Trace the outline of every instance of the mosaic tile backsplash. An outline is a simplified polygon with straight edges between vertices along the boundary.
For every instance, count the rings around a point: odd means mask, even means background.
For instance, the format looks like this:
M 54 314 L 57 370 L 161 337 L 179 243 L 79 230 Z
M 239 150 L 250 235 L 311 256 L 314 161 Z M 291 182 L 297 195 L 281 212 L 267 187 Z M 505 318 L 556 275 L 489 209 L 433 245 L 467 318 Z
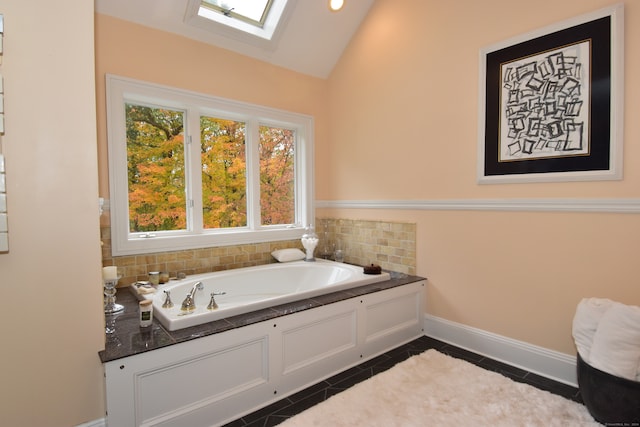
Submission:
M 316 228 L 320 241 L 314 256 L 333 259 L 335 248 L 343 249 L 345 262 L 360 265 L 378 264 L 384 269 L 412 275 L 416 274 L 416 224 L 331 218 L 318 218 Z M 275 262 L 271 255 L 272 250 L 287 248 L 303 248 L 299 240 L 284 241 L 166 252 L 116 257 L 111 256 L 110 226 L 102 226 L 101 230 L 103 266 L 116 265 L 123 274 L 120 282 L 120 287 L 146 278 L 149 271 L 167 271 L 172 276 L 182 273 L 190 275 L 267 264 Z

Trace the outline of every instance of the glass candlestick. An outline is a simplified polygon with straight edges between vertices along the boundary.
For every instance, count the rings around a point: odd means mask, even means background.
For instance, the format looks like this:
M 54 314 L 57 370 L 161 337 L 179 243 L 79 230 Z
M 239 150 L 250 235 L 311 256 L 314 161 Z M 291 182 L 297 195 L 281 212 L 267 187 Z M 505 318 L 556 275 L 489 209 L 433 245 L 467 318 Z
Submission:
M 116 286 L 120 277 L 119 275 L 116 279 L 103 279 L 104 289 L 104 310 L 105 314 L 112 314 L 120 312 L 124 310 L 124 306 L 120 304 L 115 304 L 116 298 Z
M 301 237 L 301 242 L 306 251 L 305 261 L 311 262 L 315 261 L 314 252 L 319 241 L 318 237 L 314 230 L 312 226 L 306 227 L 306 233 Z
M 114 334 L 116 330 L 116 320 L 119 316 L 123 314 L 123 310 L 119 312 L 105 315 L 105 331 L 107 335 L 107 340 L 114 340 L 110 342 L 115 342 Z
M 336 240 L 334 248 L 334 260 L 337 262 L 344 262 L 344 260 L 345 250 L 344 245 L 341 240 Z
M 320 257 L 324 259 L 330 259 L 332 252 L 332 245 L 329 238 L 329 226 L 328 219 L 322 219 L 323 229 L 323 238 L 319 241 L 322 245 L 320 252 Z

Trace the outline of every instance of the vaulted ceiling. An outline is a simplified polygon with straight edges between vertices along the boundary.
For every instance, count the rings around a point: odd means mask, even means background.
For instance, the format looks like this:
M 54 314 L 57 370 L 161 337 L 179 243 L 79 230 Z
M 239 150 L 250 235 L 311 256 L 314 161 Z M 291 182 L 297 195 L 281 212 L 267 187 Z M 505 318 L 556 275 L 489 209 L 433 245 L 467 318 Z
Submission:
M 327 78 L 375 0 L 346 0 L 343 9 L 338 12 L 331 12 L 328 7 L 328 0 L 288 0 L 285 12 L 279 28 L 271 41 L 260 40 L 254 37 L 246 37 L 214 23 L 209 25 L 194 17 L 200 0 L 95 0 L 96 12 L 161 30 L 177 34 L 226 49 L 315 77 Z

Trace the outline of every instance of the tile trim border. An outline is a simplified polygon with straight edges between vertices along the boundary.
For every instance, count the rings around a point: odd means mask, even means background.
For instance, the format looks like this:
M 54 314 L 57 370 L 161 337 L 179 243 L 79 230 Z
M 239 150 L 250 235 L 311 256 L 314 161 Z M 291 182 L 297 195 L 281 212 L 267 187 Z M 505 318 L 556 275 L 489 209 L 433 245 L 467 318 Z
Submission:
M 610 213 L 640 213 L 640 198 L 543 198 L 515 199 L 448 199 L 416 200 L 316 200 L 316 208 L 370 209 L 413 210 L 457 210 L 480 211 L 521 211 L 554 212 Z

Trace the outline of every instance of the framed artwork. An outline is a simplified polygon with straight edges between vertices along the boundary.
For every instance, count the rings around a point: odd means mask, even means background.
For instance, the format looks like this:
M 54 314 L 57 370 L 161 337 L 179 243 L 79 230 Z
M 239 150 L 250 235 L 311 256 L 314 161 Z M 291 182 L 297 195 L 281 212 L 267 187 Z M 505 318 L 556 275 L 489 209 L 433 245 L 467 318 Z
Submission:
M 499 183 L 610 180 L 622 179 L 623 91 L 623 5 L 612 7 L 573 19 L 484 48 L 480 51 L 478 174 L 478 183 Z

